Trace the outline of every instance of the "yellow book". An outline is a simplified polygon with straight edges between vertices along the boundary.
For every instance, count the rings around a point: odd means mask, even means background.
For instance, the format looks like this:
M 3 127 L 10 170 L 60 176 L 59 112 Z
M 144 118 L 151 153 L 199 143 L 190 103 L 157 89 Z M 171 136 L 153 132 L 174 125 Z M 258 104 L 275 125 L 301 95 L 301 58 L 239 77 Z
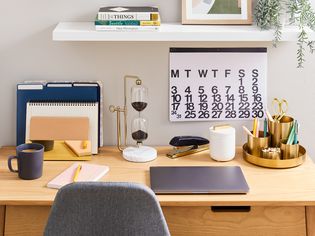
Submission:
M 161 22 L 159 21 L 140 21 L 140 26 L 160 26 L 161 24 Z

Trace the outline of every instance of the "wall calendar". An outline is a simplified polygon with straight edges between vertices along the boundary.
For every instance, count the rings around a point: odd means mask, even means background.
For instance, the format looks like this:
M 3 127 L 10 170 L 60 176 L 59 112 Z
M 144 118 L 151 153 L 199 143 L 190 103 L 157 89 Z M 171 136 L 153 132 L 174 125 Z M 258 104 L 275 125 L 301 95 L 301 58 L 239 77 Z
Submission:
M 267 48 L 170 48 L 169 92 L 169 113 L 170 121 L 208 121 L 231 120 L 249 120 L 256 117 L 260 118 L 264 117 L 266 105 L 267 61 Z

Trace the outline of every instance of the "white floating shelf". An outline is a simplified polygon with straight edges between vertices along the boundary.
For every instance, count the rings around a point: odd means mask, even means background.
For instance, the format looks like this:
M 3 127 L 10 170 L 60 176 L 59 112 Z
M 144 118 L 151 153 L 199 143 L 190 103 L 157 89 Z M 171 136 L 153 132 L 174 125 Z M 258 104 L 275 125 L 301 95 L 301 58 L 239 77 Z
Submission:
M 106 31 L 96 31 L 95 29 L 94 22 L 60 22 L 53 31 L 53 40 L 56 41 L 193 41 L 272 41 L 274 37 L 273 31 L 263 31 L 255 26 L 233 26 L 194 25 L 182 25 L 179 23 L 163 23 L 158 31 L 130 31 L 126 32 Z M 298 30 L 296 26 L 288 26 L 283 29 L 282 41 L 297 41 Z M 312 31 L 310 35 L 312 39 L 315 39 L 315 33 Z

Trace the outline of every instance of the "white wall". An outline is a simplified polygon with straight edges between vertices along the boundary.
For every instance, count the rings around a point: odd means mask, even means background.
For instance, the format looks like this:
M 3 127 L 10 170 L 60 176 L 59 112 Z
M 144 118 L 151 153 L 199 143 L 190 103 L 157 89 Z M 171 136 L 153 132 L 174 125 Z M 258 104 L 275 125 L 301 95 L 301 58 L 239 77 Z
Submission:
M 150 4 L 159 6 L 164 21 L 179 21 L 180 15 L 181 1 L 136 1 L 64 0 L 30 0 L 24 1 L 12 0 L 8 1 L 2 0 L 0 8 L 0 100 L 1 107 L 0 121 L 0 145 L 15 145 L 15 137 L 16 95 L 15 93 L 16 83 L 27 80 L 102 80 L 104 85 L 104 122 L 105 144 L 110 145 L 115 144 L 116 136 L 116 124 L 115 115 L 108 112 L 109 104 L 121 105 L 123 101 L 123 75 L 128 74 L 139 75 L 150 90 L 150 103 L 144 114 L 148 119 L 150 124 L 149 139 L 147 143 L 157 145 L 166 145 L 172 136 L 188 134 L 208 137 L 208 127 L 214 124 L 210 122 L 184 123 L 169 123 L 168 118 L 168 51 L 170 47 L 249 47 L 268 46 L 268 96 L 269 104 L 274 97 L 285 98 L 289 101 L 289 113 L 298 119 L 301 124 L 301 131 L 300 140 L 308 150 L 311 155 L 315 156 L 314 141 L 315 127 L 314 123 L 315 119 L 315 77 L 314 73 L 315 55 L 307 56 L 304 70 L 296 69 L 296 43 L 281 43 L 275 50 L 270 43 L 201 43 L 155 42 L 151 43 L 125 42 L 114 43 L 102 42 L 52 42 L 52 30 L 59 21 L 92 21 L 99 7 L 105 5 L 114 5 L 124 4 L 137 5 Z M 245 135 L 240 128 L 243 124 L 250 126 L 250 122 L 232 122 L 237 129 L 237 144 L 242 144 L 245 139 Z

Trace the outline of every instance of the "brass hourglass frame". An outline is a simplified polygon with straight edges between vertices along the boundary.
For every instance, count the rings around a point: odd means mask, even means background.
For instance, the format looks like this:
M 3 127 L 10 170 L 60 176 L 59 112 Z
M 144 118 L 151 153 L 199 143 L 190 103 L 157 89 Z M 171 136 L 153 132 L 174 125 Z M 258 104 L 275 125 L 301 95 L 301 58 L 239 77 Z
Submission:
M 112 113 L 116 112 L 117 124 L 117 146 L 118 150 L 122 152 L 126 146 L 127 144 L 127 129 L 128 131 L 127 122 L 127 81 L 130 80 L 135 80 L 135 84 L 137 85 L 141 85 L 142 83 L 141 79 L 137 76 L 131 75 L 128 75 L 124 76 L 124 106 L 122 107 L 118 106 L 110 105 L 109 109 Z M 124 143 L 122 146 L 122 142 L 121 125 L 121 114 L 119 113 L 123 113 L 124 119 Z

